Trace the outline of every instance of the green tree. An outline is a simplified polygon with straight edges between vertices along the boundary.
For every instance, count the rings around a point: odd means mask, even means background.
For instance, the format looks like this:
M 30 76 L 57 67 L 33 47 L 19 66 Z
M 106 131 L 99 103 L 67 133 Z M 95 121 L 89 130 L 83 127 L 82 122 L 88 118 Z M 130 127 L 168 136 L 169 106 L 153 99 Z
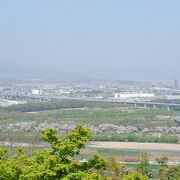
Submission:
M 118 163 L 115 158 L 108 160 L 104 159 L 101 155 L 97 154 L 93 155 L 90 159 L 85 162 L 80 162 L 77 155 L 79 155 L 81 149 L 85 147 L 85 143 L 87 142 L 90 137 L 92 133 L 89 129 L 82 126 L 78 126 L 77 128 L 68 133 L 65 138 L 63 138 L 57 134 L 57 130 L 53 129 L 47 129 L 41 133 L 41 139 L 49 143 L 50 147 L 46 149 L 39 150 L 30 154 L 26 152 L 26 149 L 21 148 L 17 148 L 15 155 L 11 155 L 6 148 L 0 148 L 0 180 L 60 180 L 58 179 L 67 180 L 117 180 L 121 179 L 126 180 L 148 180 L 147 176 L 149 172 L 149 164 L 148 157 L 146 153 L 141 154 L 140 161 L 141 163 L 139 167 L 135 170 L 127 172 L 124 165 Z M 160 158 L 157 160 L 160 165 L 159 175 L 156 179 L 169 180 L 177 180 L 180 176 L 180 166 L 175 166 L 169 167 L 167 164 L 167 158 Z
M 157 163 L 159 163 L 160 167 L 158 173 L 158 178 L 161 180 L 180 180 L 180 166 L 169 166 L 167 165 L 168 161 L 168 157 L 164 157 L 166 156 L 162 157 L 156 159 Z
M 48 180 L 52 180 L 61 179 L 68 180 L 72 179 L 73 180 L 87 179 L 92 176 L 95 179 L 102 179 L 101 175 L 92 171 L 93 168 L 100 168 L 105 166 L 106 161 L 100 156 L 95 155 L 95 156 L 91 158 L 88 162 L 81 163 L 76 159 L 76 155 L 80 154 L 80 149 L 84 148 L 85 144 L 91 135 L 91 131 L 89 129 L 82 126 L 80 126 L 68 133 L 65 139 L 57 135 L 57 131 L 54 129 L 47 129 L 41 133 L 41 138 L 50 144 L 50 148 L 35 152 L 32 156 L 28 156 L 23 150 L 22 148 L 18 148 L 15 156 L 8 157 L 7 149 L 0 149 L 0 179 L 5 180 L 14 180 L 18 179 L 23 180 Z
M 148 176 L 149 172 L 149 158 L 147 152 L 142 152 L 144 153 L 141 153 L 139 158 L 140 164 L 138 166 L 137 170 L 143 174 L 147 176 Z
M 122 180 L 148 180 L 148 177 L 144 175 L 137 171 L 133 170 L 131 171 L 129 171 L 128 174 L 123 176 Z

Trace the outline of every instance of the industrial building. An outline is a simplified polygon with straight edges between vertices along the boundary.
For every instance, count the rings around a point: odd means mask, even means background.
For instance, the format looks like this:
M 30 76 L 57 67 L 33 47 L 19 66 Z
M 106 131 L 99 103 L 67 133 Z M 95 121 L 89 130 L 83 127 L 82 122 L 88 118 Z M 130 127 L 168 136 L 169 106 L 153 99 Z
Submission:
M 121 99 L 122 97 L 122 99 L 135 98 L 150 98 L 155 97 L 154 93 L 115 93 L 115 96 L 113 96 L 117 99 Z

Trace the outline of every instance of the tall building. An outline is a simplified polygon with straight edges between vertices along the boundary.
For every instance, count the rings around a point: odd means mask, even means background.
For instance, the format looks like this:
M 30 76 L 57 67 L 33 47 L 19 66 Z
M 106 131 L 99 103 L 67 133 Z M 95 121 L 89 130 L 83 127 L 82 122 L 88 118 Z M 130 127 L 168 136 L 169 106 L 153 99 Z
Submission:
M 174 88 L 177 89 L 178 87 L 178 82 L 176 78 L 174 81 Z

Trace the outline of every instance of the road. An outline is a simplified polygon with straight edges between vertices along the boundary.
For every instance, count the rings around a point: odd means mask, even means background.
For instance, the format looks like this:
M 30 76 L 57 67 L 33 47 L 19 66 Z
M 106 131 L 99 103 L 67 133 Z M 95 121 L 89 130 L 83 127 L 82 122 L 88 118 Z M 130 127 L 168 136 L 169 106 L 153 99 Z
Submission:
M 180 144 L 176 144 L 158 143 L 145 143 L 127 142 L 102 142 L 96 141 L 98 142 L 92 141 L 87 144 L 88 147 L 101 148 L 117 149 L 128 150 L 137 150 L 154 151 L 160 151 L 165 152 L 163 151 L 170 152 L 175 152 L 180 154 Z

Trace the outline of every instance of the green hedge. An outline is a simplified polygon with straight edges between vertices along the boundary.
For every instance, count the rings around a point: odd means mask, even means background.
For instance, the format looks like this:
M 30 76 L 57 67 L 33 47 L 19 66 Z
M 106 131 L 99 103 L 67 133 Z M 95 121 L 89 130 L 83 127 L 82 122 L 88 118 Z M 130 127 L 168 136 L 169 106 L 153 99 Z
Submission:
M 60 109 L 73 108 L 82 108 L 86 107 L 90 108 L 95 107 L 103 108 L 110 107 L 118 107 L 123 105 L 121 104 L 115 104 L 111 102 L 106 102 L 94 101 L 76 100 L 69 100 L 63 99 L 65 100 L 46 101 L 40 102 L 28 102 L 27 104 L 23 104 L 10 106 L 4 109 L 10 110 L 8 111 L 13 111 L 30 112 L 46 110 Z M 125 106 L 124 104 L 123 106 Z
M 102 133 L 104 134 L 100 134 L 92 135 L 94 136 L 90 139 L 93 141 L 111 141 L 128 142 L 142 142 L 159 143 L 178 143 L 178 138 L 177 136 L 167 135 L 163 135 L 160 137 L 151 135 L 141 134 L 118 134 L 106 133 Z

